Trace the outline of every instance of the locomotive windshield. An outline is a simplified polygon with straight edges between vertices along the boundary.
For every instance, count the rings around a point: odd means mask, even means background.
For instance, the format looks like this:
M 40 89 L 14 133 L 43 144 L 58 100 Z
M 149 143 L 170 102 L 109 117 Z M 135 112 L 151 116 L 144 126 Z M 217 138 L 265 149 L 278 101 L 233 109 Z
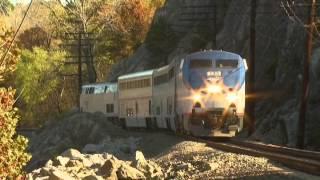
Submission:
M 221 60 L 216 60 L 216 67 L 219 68 L 237 68 L 238 64 L 238 60 L 230 59 L 226 60 L 228 59 L 225 59 Z
M 184 72 L 185 78 L 190 86 L 195 89 L 197 89 L 204 86 L 206 81 L 206 80 L 217 79 L 221 78 L 226 86 L 234 88 L 238 83 L 239 85 L 240 72 L 238 69 L 240 61 L 238 59 L 228 58 L 217 57 L 212 59 L 206 58 L 193 58 L 189 60 L 189 63 L 187 67 Z
M 199 69 L 212 68 L 212 60 L 204 59 L 194 59 L 190 61 L 190 69 Z

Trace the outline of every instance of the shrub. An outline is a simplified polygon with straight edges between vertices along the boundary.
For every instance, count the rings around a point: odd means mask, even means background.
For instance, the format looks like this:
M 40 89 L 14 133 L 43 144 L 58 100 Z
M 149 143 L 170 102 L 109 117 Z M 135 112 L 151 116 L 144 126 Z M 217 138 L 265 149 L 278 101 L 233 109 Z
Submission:
M 28 153 L 25 152 L 27 146 L 28 140 L 22 136 L 15 134 L 16 125 L 19 119 L 17 115 L 17 109 L 13 108 L 15 91 L 11 88 L 7 89 L 3 88 L 0 88 L 0 179 L 4 179 L 6 178 L 10 179 L 14 179 L 18 177 L 18 176 L 22 174 L 22 170 L 31 157 Z

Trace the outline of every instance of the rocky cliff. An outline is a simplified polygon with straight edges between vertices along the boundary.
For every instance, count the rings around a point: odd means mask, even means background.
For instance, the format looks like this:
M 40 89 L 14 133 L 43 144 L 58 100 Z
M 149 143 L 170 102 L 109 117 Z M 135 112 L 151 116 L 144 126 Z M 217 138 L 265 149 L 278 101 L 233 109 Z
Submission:
M 306 30 L 303 23 L 307 21 L 307 6 L 296 6 L 292 9 L 281 7 L 288 1 L 271 0 L 258 0 L 256 26 L 256 84 L 257 94 L 249 96 L 256 98 L 257 131 L 252 137 L 268 142 L 293 146 L 296 140 L 299 101 L 302 83 L 302 69 L 305 56 Z M 167 0 L 165 6 L 156 13 L 153 23 L 145 43 L 139 48 L 133 56 L 113 67 L 109 80 L 115 80 L 117 76 L 127 73 L 162 66 L 177 56 L 199 50 L 208 48 L 221 49 L 241 54 L 245 58 L 249 58 L 250 22 L 250 0 L 231 0 L 227 1 L 215 0 L 203 0 L 199 1 L 187 0 Z M 319 60 L 320 52 L 318 35 L 316 35 L 312 64 L 310 96 L 308 111 L 308 120 L 306 130 L 306 145 L 320 148 L 320 133 L 316 130 L 320 129 L 320 123 L 316 122 L 320 116 L 320 81 L 320 65 Z M 295 4 L 306 3 L 302 0 L 296 0 Z M 160 40 L 152 38 L 157 35 L 163 36 Z M 218 46 L 214 47 L 214 35 Z M 165 36 L 158 32 L 166 32 Z

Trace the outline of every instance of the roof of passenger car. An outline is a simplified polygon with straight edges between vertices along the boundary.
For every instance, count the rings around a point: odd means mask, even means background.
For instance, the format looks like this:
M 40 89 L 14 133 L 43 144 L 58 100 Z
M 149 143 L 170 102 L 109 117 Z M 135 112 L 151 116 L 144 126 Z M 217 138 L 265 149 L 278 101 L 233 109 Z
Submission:
M 122 80 L 135 78 L 148 76 L 152 76 L 152 75 L 154 71 L 155 70 L 148 70 L 146 71 L 142 71 L 129 74 L 123 75 L 118 77 L 118 80 Z

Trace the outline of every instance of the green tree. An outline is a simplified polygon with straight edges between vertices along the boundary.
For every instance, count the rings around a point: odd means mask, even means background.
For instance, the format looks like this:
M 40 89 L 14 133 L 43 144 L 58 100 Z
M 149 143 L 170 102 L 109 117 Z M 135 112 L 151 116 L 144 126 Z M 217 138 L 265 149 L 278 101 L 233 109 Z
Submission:
M 43 49 L 35 47 L 33 51 L 27 50 L 22 50 L 20 60 L 17 65 L 16 78 L 17 87 L 21 90 L 23 102 L 25 107 L 24 112 L 24 118 L 32 120 L 32 122 L 28 122 L 30 126 L 38 123 L 37 121 L 40 115 L 47 114 L 52 112 L 61 113 L 61 106 L 60 102 L 62 98 L 58 95 L 63 90 L 60 85 L 62 84 L 61 79 L 61 75 L 64 69 L 63 63 L 65 54 L 59 51 L 47 51 Z

